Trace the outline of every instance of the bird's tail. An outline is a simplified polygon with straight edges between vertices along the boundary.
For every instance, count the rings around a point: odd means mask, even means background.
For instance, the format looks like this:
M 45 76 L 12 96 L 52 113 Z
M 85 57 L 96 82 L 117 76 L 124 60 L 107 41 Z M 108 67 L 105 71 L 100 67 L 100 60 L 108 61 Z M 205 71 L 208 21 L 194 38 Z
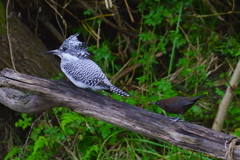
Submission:
M 110 88 L 110 91 L 114 92 L 119 95 L 122 96 L 129 96 L 129 94 L 116 87 L 112 85 Z
M 197 97 L 199 99 L 206 96 L 206 94 L 202 95 Z
M 206 94 L 196 97 L 194 97 L 194 101 L 196 101 L 201 98 L 206 96 Z

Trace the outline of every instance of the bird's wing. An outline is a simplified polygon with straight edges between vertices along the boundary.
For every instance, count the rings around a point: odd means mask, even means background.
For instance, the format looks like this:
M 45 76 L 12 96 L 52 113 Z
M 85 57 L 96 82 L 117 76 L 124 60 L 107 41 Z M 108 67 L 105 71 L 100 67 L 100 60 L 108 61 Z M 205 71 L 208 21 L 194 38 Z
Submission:
M 165 103 L 165 105 L 167 105 L 169 107 L 175 109 L 173 108 L 177 108 L 189 105 L 193 104 L 193 102 L 182 99 L 182 100 L 177 101 L 179 102 L 174 102 L 170 103 L 172 102 L 168 103 Z
M 94 86 L 103 81 L 106 77 L 99 66 L 94 62 L 88 59 L 81 59 L 73 61 L 65 62 L 61 65 L 66 75 L 67 76 L 71 76 L 71 78 L 77 81 L 84 82 L 82 83 L 88 84 Z

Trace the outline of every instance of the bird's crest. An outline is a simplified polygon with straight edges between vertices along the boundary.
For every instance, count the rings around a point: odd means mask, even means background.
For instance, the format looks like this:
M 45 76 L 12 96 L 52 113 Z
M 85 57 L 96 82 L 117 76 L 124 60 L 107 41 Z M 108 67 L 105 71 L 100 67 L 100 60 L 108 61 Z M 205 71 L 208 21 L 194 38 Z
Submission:
M 87 52 L 87 48 L 84 42 L 79 41 L 78 38 L 79 34 L 77 33 L 73 35 L 72 35 L 66 39 L 60 47 L 59 49 L 65 51 L 63 52 L 68 52 L 70 54 L 79 58 L 83 58 L 88 56 L 90 54 Z

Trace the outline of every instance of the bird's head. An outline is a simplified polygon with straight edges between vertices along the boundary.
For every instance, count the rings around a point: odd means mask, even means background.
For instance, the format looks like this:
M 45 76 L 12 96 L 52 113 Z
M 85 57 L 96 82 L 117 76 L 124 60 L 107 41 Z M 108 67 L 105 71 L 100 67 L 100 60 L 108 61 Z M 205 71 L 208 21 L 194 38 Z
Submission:
M 159 101 L 152 103 L 150 103 L 156 105 L 161 106 L 162 102 L 160 99 Z
M 166 105 L 165 104 L 165 100 L 163 99 L 158 101 L 154 103 L 151 103 L 155 105 L 156 105 L 161 108 L 165 110 Z
M 60 49 L 51 50 L 44 53 L 48 54 L 52 54 L 57 55 L 61 58 L 66 57 L 66 56 L 69 57 L 84 58 L 88 56 L 90 54 L 87 51 L 87 49 L 84 42 L 79 41 L 78 38 L 79 34 L 77 33 L 73 35 L 72 35 L 65 40 L 59 48 Z

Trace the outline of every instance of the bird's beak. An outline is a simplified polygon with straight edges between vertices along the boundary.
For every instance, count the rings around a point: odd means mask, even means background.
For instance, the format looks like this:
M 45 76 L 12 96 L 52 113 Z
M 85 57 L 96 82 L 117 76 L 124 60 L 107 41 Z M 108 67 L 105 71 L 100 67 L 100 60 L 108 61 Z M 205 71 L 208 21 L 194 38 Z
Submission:
M 155 103 L 150 103 L 155 105 L 157 104 Z
M 44 52 L 46 54 L 55 54 L 60 52 L 59 49 L 54 49 L 56 50 L 52 50 Z

